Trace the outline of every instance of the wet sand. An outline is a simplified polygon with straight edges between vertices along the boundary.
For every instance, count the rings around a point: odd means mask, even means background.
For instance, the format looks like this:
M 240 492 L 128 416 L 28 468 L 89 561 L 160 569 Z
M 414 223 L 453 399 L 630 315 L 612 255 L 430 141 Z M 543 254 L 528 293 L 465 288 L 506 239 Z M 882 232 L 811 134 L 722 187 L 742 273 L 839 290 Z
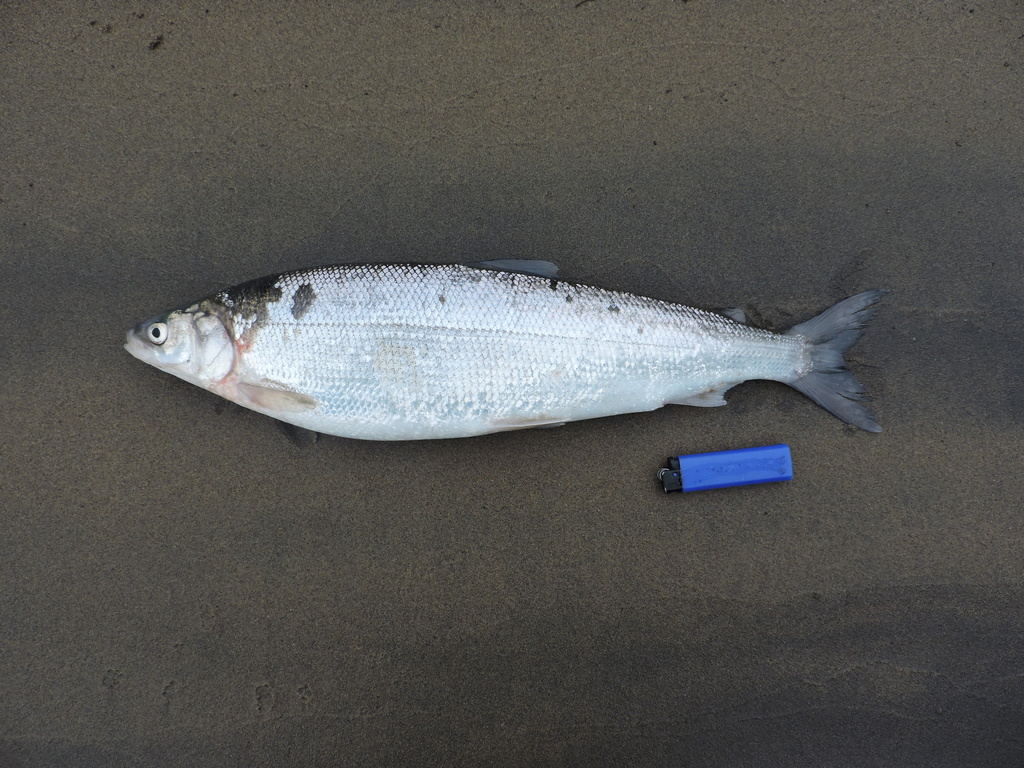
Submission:
M 744 8 L 701 2 L 626 5 L 596 0 L 537 8 L 445 4 L 255 5 L 260 10 L 77 3 L 5 10 L 0 76 L 0 401 L 5 405 L 0 462 L 0 766 L 508 765 L 1016 765 L 1024 758 L 1024 528 L 1021 524 L 1024 339 L 1020 331 L 1024 266 L 1024 14 L 1018 6 L 791 4 Z M 781 330 L 862 289 L 893 290 L 849 361 L 875 397 L 883 435 L 854 432 L 787 387 L 758 381 L 735 388 L 721 409 L 681 408 L 460 441 L 378 444 L 323 437 L 310 446 L 293 443 L 274 423 L 137 362 L 121 349 L 125 329 L 148 316 L 259 274 L 340 261 L 465 261 L 519 257 L 553 259 L 569 279 L 709 308 L 743 306 L 756 324 Z M 665 497 L 653 477 L 667 454 L 788 442 L 796 478 L 786 484 Z

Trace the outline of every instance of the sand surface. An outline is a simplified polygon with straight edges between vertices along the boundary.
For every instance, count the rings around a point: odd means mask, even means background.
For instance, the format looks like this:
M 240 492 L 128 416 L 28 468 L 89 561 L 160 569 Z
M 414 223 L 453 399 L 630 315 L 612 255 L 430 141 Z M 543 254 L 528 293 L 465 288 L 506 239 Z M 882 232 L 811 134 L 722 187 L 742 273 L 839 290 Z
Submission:
M 0 9 L 0 404 L 0 766 L 31 766 L 1012 765 L 1024 762 L 1024 485 L 1021 448 L 1024 425 L 1024 10 L 1019 3 L 622 3 L 590 1 L 518 5 L 476 3 L 209 4 L 33 3 Z M 854 432 L 786 386 L 755 381 L 732 390 L 727 409 L 681 408 L 461 441 L 376 444 L 327 437 L 299 446 L 272 422 L 135 361 L 122 350 L 125 329 L 146 317 L 246 279 L 290 268 L 345 261 L 465 261 L 521 257 L 555 260 L 565 278 L 709 308 L 744 306 L 755 323 L 780 330 L 861 289 L 893 290 L 849 361 L 874 395 L 883 435 Z M 666 455 L 775 443 L 791 445 L 796 478 L 788 484 L 665 497 L 653 477 Z

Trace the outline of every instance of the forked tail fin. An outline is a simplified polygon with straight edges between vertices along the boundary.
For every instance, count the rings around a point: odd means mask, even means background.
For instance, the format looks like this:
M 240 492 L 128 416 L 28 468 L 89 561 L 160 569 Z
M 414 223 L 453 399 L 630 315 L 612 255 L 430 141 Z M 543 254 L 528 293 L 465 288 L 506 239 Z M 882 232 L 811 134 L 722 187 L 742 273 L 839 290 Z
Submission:
M 856 295 L 841 301 L 817 316 L 790 329 L 786 334 L 803 337 L 813 345 L 811 354 L 812 370 L 790 385 L 845 422 L 870 432 L 881 432 L 882 428 L 875 422 L 872 413 L 864 403 L 871 400 L 861 384 L 851 372 L 846 369 L 843 355 L 860 337 L 863 327 L 875 312 L 877 303 L 888 291 L 874 290 Z

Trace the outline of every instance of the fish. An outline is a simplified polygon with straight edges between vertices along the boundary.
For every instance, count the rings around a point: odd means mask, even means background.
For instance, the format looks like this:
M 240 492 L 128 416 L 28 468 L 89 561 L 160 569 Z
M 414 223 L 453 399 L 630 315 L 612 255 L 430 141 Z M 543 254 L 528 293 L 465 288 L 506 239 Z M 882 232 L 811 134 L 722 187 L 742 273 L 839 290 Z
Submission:
M 881 432 L 868 406 L 864 387 L 844 365 L 843 355 L 858 339 L 885 291 L 872 289 L 841 301 L 820 314 L 781 333 L 750 326 L 739 312 L 716 312 L 558 279 L 557 266 L 547 261 L 501 260 L 456 264 L 340 264 L 286 272 L 246 282 L 144 321 L 128 331 L 125 349 L 140 360 L 249 409 L 314 432 L 366 440 L 414 440 L 464 437 L 658 409 L 668 404 L 710 407 L 726 405 L 724 393 L 741 382 L 763 378 L 788 384 L 843 421 L 867 432 Z

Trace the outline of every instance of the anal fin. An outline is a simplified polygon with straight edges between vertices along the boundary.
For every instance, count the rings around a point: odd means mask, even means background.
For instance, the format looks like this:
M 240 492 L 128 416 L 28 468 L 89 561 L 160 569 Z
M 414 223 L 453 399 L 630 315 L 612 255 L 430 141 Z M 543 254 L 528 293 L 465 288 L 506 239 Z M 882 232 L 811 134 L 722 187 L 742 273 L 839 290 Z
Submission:
M 490 424 L 492 431 L 509 431 L 534 428 L 550 428 L 562 426 L 567 422 L 563 419 L 559 419 L 544 415 L 539 415 L 534 417 L 515 417 L 495 420 Z
M 702 407 L 716 407 L 725 406 L 727 403 L 724 397 L 724 393 L 730 389 L 735 384 L 725 384 L 700 393 L 683 398 L 670 400 L 668 404 L 684 405 Z

